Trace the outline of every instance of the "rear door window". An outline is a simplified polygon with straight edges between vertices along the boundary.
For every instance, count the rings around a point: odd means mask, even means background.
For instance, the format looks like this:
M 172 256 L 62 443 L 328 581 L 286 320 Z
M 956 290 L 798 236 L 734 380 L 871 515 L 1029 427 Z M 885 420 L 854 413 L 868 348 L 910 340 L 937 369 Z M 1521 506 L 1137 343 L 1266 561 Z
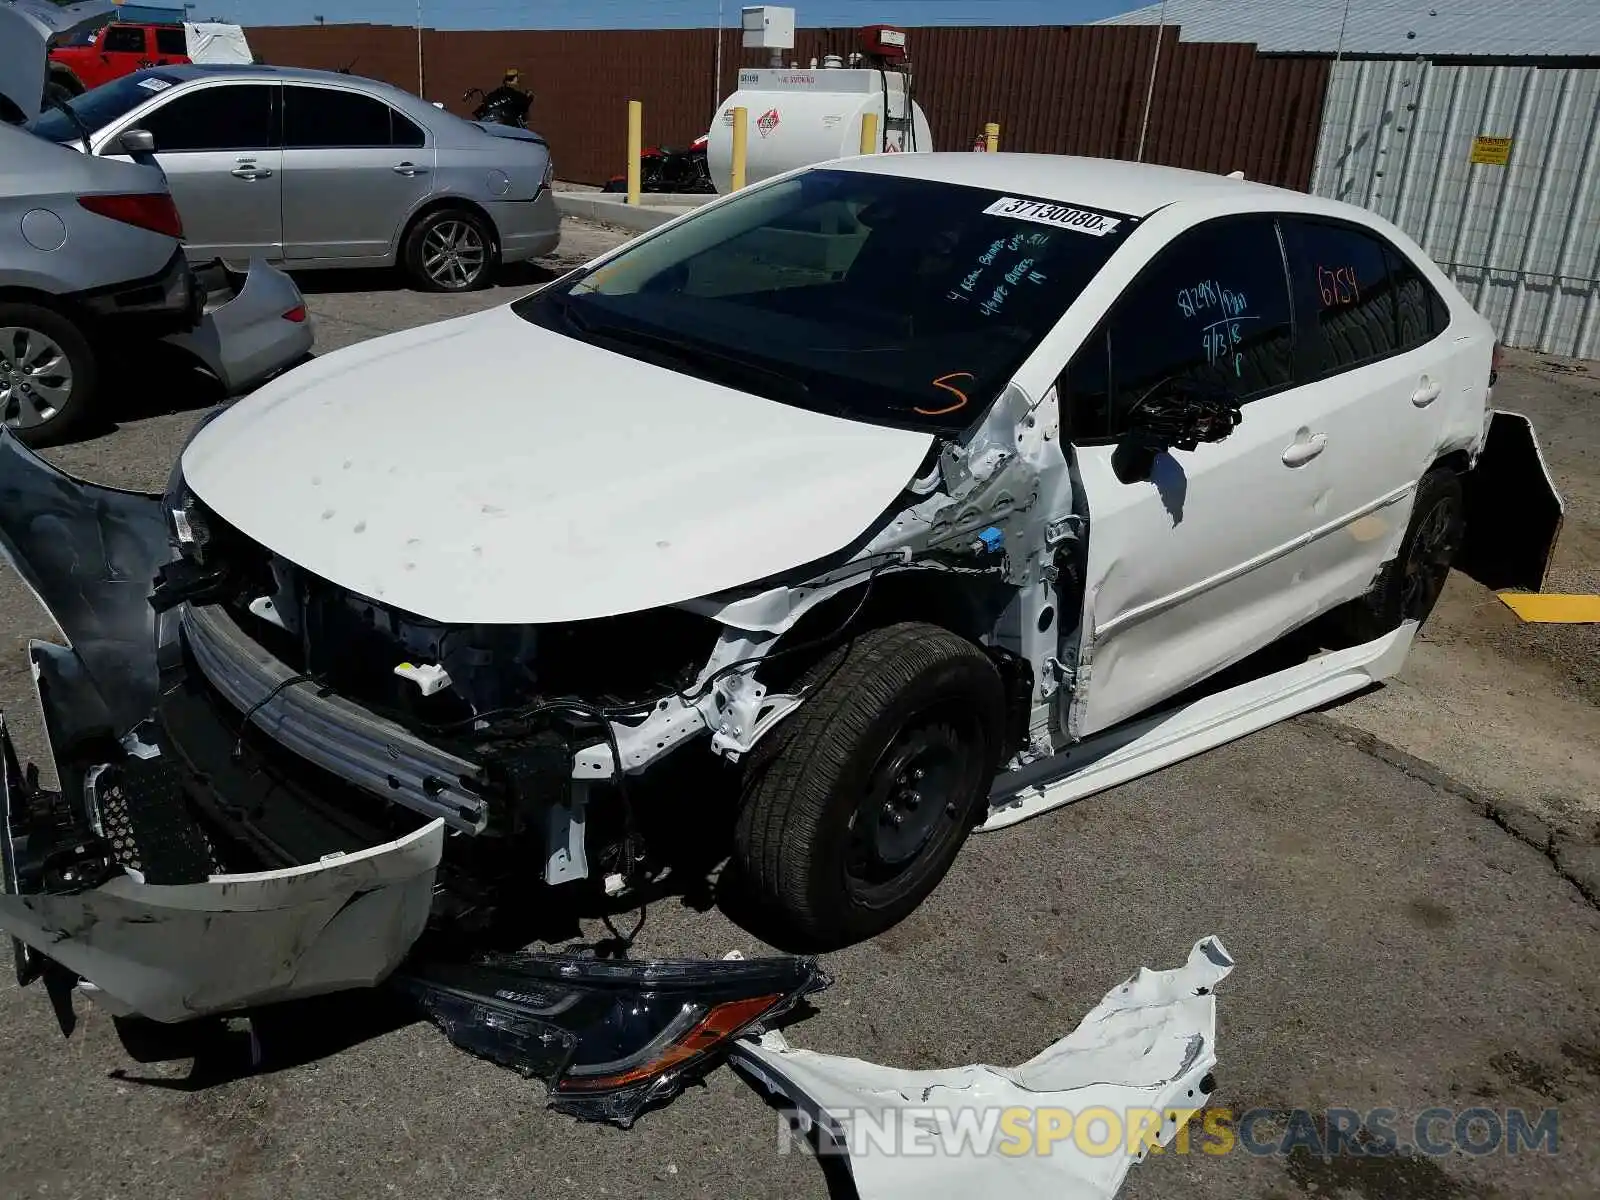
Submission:
M 1443 299 L 1427 281 L 1414 263 L 1398 249 L 1386 245 L 1390 277 L 1394 290 L 1397 318 L 1397 346 L 1403 352 L 1418 347 L 1444 332 L 1449 323 L 1449 310 Z
M 274 85 L 237 84 L 200 89 L 180 95 L 139 119 L 136 124 L 153 134 L 157 153 L 195 152 L 226 150 L 260 150 L 274 147 L 272 111 Z
M 187 57 L 188 52 L 187 41 L 184 31 L 180 28 L 160 28 L 155 31 L 157 48 L 158 53 L 165 56 L 176 56 Z
M 390 112 L 392 135 L 392 144 L 397 147 L 410 148 L 424 147 L 426 141 L 426 136 L 423 130 L 408 118 L 391 108 Z
M 389 147 L 395 143 L 390 107 L 380 101 L 360 93 L 329 88 L 290 86 L 285 88 L 285 144 L 288 149 Z M 417 144 L 402 140 L 401 145 Z
M 1377 235 L 1353 226 L 1302 218 L 1286 218 L 1283 223 L 1297 297 L 1306 306 L 1307 318 L 1303 323 L 1306 368 L 1312 379 L 1347 370 L 1397 353 L 1429 339 L 1433 320 L 1426 282 L 1413 270 L 1391 275 L 1391 264 L 1399 254 Z M 1397 282 L 1402 283 L 1405 298 L 1397 304 Z M 1406 310 L 1402 329 L 1401 307 Z
M 1168 245 L 1119 297 L 1095 334 L 1082 346 L 1063 377 L 1074 440 L 1082 442 L 1118 436 L 1125 428 L 1128 414 L 1141 398 L 1169 380 L 1184 379 L 1221 388 L 1243 405 L 1291 385 L 1294 380 L 1294 315 L 1278 232 L 1271 216 L 1222 219 L 1188 230 Z

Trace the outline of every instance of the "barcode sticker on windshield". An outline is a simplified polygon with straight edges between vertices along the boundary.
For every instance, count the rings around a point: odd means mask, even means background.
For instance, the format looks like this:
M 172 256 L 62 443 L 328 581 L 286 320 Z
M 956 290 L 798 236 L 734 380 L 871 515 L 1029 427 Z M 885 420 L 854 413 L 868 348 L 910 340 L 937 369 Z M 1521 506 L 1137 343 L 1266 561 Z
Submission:
M 141 80 L 138 84 L 140 87 L 153 92 L 160 92 L 172 86 L 170 82 L 159 78 L 152 77 Z
M 1121 222 L 1116 218 L 1063 205 L 1036 200 L 1003 197 L 984 210 L 985 215 L 997 215 L 1070 230 L 1095 236 L 1103 236 L 1116 230 Z

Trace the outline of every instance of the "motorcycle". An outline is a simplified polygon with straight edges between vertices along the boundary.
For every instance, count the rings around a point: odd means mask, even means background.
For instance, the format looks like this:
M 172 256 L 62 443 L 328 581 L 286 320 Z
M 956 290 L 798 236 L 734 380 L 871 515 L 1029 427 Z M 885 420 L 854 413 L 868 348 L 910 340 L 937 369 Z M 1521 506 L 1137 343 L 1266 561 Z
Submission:
M 646 148 L 640 154 L 641 191 L 647 193 L 706 194 L 716 192 L 707 164 L 707 135 L 702 135 L 683 150 L 654 146 Z M 609 179 L 601 189 L 606 192 L 627 192 L 627 175 L 623 174 Z
M 509 85 L 503 85 L 486 94 L 480 88 L 470 88 L 463 95 L 463 102 L 471 102 L 476 98 L 478 102 L 473 111 L 473 119 L 477 121 L 527 129 L 526 122 L 533 98 L 530 93 Z

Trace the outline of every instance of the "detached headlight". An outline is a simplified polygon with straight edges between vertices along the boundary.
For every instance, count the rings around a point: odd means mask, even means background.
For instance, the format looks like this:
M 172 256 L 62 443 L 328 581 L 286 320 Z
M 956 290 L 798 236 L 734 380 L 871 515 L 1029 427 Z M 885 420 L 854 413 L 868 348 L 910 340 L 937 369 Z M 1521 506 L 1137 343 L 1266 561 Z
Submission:
M 755 1025 L 774 1018 L 831 982 L 812 957 L 789 957 L 749 960 L 663 961 L 604 961 L 553 955 L 515 954 L 491 956 L 476 963 L 428 963 L 399 972 L 390 980 L 408 993 L 457 1046 L 548 1083 L 550 1106 L 580 1118 L 629 1126 L 646 1105 L 677 1093 L 686 1081 L 712 1066 L 735 1039 Z

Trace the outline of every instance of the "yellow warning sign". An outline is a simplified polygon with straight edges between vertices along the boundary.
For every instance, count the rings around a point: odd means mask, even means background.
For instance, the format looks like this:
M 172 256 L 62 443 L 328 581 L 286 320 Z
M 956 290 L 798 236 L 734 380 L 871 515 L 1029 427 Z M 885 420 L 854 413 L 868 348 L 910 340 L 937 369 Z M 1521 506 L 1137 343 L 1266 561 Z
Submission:
M 1501 593 L 1499 598 L 1525 622 L 1534 623 L 1600 623 L 1600 596 L 1517 593 Z
M 1503 166 L 1508 165 L 1513 139 L 1505 137 L 1476 136 L 1473 141 L 1469 162 L 1476 164 Z

